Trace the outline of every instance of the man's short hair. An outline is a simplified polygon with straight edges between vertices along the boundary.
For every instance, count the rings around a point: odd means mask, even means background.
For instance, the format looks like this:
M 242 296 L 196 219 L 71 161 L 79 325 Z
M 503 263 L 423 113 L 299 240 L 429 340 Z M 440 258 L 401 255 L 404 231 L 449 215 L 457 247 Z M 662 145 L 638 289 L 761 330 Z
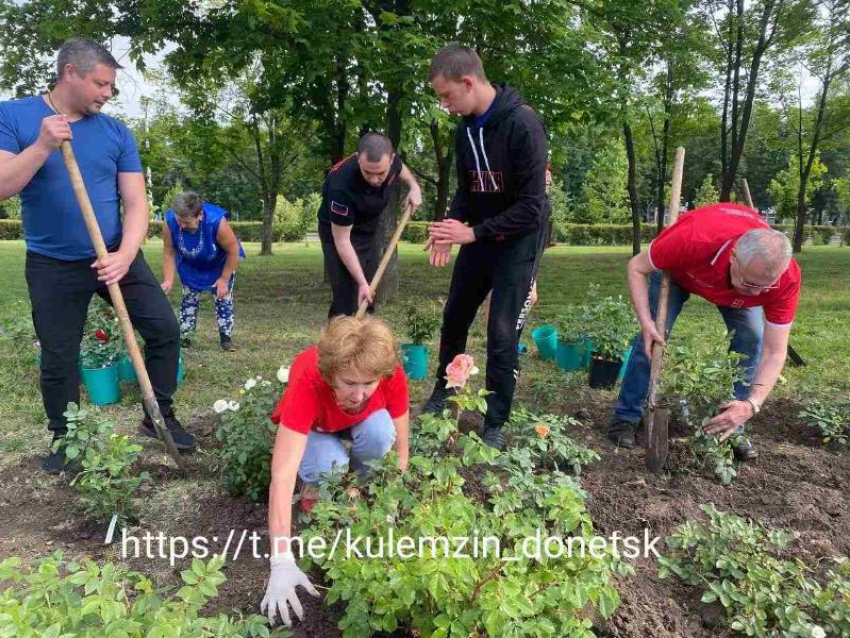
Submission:
M 450 43 L 439 50 L 432 60 L 428 75 L 428 82 L 432 82 L 436 77 L 441 76 L 449 80 L 459 81 L 465 76 L 475 76 L 485 83 L 487 80 L 482 61 L 474 49 L 462 45 L 458 43 Z
M 385 155 L 393 156 L 394 151 L 391 141 L 384 135 L 373 131 L 362 136 L 359 142 L 358 149 L 359 154 L 366 153 L 366 159 L 370 162 L 380 162 Z
M 66 65 L 70 64 L 74 66 L 78 74 L 82 77 L 93 71 L 97 64 L 102 64 L 114 69 L 119 69 L 123 68 L 106 48 L 94 41 L 86 38 L 73 38 L 66 41 L 59 50 L 57 56 L 57 81 L 62 79 Z
M 203 201 L 199 194 L 193 191 L 184 191 L 175 197 L 173 204 L 173 209 L 178 217 L 182 219 L 192 219 L 201 214 Z

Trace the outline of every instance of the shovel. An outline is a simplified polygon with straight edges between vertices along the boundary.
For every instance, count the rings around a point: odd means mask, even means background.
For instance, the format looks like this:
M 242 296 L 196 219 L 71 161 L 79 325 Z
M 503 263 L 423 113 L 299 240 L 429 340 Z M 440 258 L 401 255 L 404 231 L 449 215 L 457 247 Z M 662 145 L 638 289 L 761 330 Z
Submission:
M 659 402 L 658 391 L 664 348 L 659 342 L 653 342 L 652 348 L 651 367 L 646 417 L 646 447 L 645 454 L 646 466 L 649 472 L 656 473 L 663 469 L 668 455 L 668 426 L 669 408 Z M 676 151 L 673 169 L 669 209 L 669 225 L 676 223 L 679 208 L 685 152 L 684 147 L 678 147 Z M 670 281 L 669 273 L 664 271 L 656 313 L 656 331 L 666 338 L 666 328 Z
M 403 232 L 413 212 L 412 204 L 408 204 L 405 208 L 404 212 L 386 249 L 370 284 L 370 292 L 373 297 L 383 277 Z M 359 319 L 364 317 L 368 308 L 369 302 L 364 299 L 361 303 L 355 316 Z
M 125 342 L 140 385 L 144 405 L 153 422 L 157 435 L 165 444 L 167 450 L 179 469 L 185 469 L 184 462 L 163 419 L 140 351 L 119 284 L 115 283 L 107 286 L 115 310 L 121 325 Z M 98 259 L 106 257 L 108 253 L 76 159 L 70 142 L 66 140 L 61 145 L 61 149 L 75 195 L 97 255 Z

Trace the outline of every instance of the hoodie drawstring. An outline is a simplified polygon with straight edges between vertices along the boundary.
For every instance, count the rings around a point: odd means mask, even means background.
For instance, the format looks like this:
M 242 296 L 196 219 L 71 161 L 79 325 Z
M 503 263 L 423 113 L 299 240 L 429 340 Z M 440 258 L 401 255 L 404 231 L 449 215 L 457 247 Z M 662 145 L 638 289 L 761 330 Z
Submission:
M 481 191 L 482 193 L 484 190 L 484 186 L 483 179 L 481 175 L 481 170 L 478 153 L 472 136 L 469 128 L 467 126 L 467 135 L 473 151 L 476 167 L 476 171 L 478 178 Z
M 484 158 L 486 167 L 492 184 L 495 192 L 499 190 L 489 165 L 489 162 L 484 145 L 483 134 L 483 126 L 479 131 L 479 136 L 482 154 Z

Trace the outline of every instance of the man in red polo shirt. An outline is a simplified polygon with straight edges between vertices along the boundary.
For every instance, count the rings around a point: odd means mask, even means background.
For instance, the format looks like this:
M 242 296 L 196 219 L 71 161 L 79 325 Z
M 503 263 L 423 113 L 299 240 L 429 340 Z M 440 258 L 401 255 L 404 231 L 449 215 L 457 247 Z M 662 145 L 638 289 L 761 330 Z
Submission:
M 643 414 L 648 390 L 652 341 L 664 342 L 654 323 L 663 269 L 671 275 L 667 323 L 668 335 L 690 294 L 696 294 L 716 305 L 731 334 L 731 350 L 740 353 L 745 382 L 735 385 L 735 399 L 705 427 L 705 433 L 720 434 L 723 440 L 743 430 L 743 424 L 758 412 L 778 379 L 785 362 L 789 335 L 798 303 L 801 281 L 800 267 L 791 257 L 791 247 L 786 235 L 774 230 L 753 210 L 737 204 L 722 203 L 703 207 L 686 214 L 659 235 L 648 248 L 631 259 L 627 268 L 629 290 L 642 331 L 634 340 L 633 349 L 607 435 L 612 442 L 623 447 L 634 448 L 636 427 Z M 747 439 L 741 437 L 733 449 L 738 460 L 756 459 L 757 451 Z

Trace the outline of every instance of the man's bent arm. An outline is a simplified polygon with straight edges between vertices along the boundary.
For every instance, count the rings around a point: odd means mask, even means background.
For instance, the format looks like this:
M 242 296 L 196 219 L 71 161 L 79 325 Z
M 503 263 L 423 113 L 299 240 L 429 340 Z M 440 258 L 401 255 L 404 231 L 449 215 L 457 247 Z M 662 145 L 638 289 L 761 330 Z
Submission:
M 648 252 L 644 250 L 629 260 L 627 267 L 627 283 L 637 319 L 642 327 L 647 324 L 652 322 L 649 300 L 649 288 L 648 277 L 654 270 L 648 256 Z
M 754 376 L 753 384 L 749 396 L 760 405 L 766 400 L 778 380 L 785 363 L 791 326 L 778 326 L 767 324 L 764 331 L 762 353 L 759 366 Z
M 43 165 L 52 151 L 37 144 L 33 144 L 18 154 L 11 153 L 6 151 L 0 151 L 0 201 L 10 198 L 20 193 L 32 179 L 35 174 Z
M 337 252 L 349 272 L 355 281 L 359 286 L 369 283 L 366 278 L 358 257 L 350 239 L 352 226 L 344 226 L 332 223 L 332 235 Z

